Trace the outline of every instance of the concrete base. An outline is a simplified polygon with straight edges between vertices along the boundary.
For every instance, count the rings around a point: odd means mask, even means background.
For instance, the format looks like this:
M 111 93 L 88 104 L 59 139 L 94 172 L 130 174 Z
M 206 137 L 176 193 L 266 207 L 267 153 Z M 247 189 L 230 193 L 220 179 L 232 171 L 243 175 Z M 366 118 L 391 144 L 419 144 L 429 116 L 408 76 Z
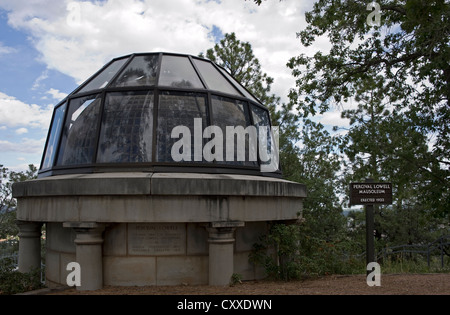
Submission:
M 95 261 L 102 261 L 102 272 L 93 272 L 94 275 L 103 274 L 103 284 L 121 286 L 178 285 L 182 284 L 197 285 L 201 284 L 222 285 L 229 285 L 230 278 L 233 273 L 240 274 L 244 280 L 262 279 L 265 275 L 263 268 L 254 266 L 247 260 L 254 243 L 258 242 L 259 238 L 266 233 L 269 226 L 267 222 L 247 222 L 245 226 L 224 228 L 217 232 L 215 228 L 198 223 L 145 223 L 141 224 L 131 223 L 121 223 L 109 225 L 104 231 L 101 258 Z M 70 271 L 66 270 L 69 262 L 80 262 L 83 276 L 85 269 L 83 259 L 77 241 L 80 237 L 74 228 L 65 227 L 60 223 L 48 223 L 46 234 L 47 247 L 46 252 L 46 276 L 48 281 L 55 284 L 66 284 L 66 279 Z M 90 252 L 87 256 L 90 260 L 94 259 L 99 254 Z M 171 233 L 164 234 L 153 232 L 171 229 Z M 95 262 L 90 261 L 88 265 L 96 265 L 95 269 L 99 268 Z M 87 282 L 82 278 L 82 286 Z
M 46 276 L 49 283 L 64 284 L 69 273 L 66 268 L 70 262 L 78 262 L 81 266 L 82 290 L 94 290 L 106 285 L 140 286 L 147 285 L 209 284 L 214 285 L 227 285 L 233 273 L 239 274 L 246 280 L 263 278 L 264 271 L 256 268 L 248 262 L 248 255 L 260 236 L 266 234 L 270 222 L 296 220 L 301 216 L 302 200 L 306 195 L 305 186 L 280 179 L 242 175 L 182 174 L 109 173 L 105 174 L 63 175 L 15 184 L 13 188 L 14 197 L 18 199 L 17 219 L 35 227 L 45 221 L 47 246 L 46 267 Z M 19 255 L 19 261 L 30 261 L 30 257 L 38 255 L 33 249 Z M 25 235 L 21 241 L 27 244 Z

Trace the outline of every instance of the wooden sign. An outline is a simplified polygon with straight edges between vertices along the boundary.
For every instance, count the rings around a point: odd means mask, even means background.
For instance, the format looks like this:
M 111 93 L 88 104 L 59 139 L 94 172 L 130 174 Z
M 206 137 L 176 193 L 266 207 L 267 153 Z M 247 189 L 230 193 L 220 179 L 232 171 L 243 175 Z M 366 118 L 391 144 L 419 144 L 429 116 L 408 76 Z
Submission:
M 350 183 L 350 205 L 362 205 L 385 204 L 392 204 L 392 183 Z

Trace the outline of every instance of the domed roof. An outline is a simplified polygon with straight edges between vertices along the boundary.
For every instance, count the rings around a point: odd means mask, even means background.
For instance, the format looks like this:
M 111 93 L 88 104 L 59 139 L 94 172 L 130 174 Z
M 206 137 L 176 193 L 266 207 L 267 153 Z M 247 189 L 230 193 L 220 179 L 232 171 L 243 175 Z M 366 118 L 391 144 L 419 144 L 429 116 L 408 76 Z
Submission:
M 224 69 L 211 61 L 194 56 L 168 53 L 139 53 L 113 59 L 55 107 L 38 177 L 63 174 L 130 171 L 165 172 L 233 173 L 266 175 L 279 177 L 278 157 L 267 108 Z

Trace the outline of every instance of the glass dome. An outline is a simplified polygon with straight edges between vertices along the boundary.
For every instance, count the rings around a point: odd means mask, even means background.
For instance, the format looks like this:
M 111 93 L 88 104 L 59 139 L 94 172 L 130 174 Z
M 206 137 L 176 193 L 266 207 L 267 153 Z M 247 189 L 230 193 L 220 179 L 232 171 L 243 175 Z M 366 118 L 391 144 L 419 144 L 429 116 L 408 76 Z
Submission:
M 115 58 L 75 90 L 55 107 L 39 171 L 39 177 L 76 173 L 132 171 L 163 172 L 233 173 L 281 177 L 274 139 L 268 109 L 255 97 L 234 79 L 226 70 L 209 60 L 187 55 L 167 53 L 142 53 Z M 264 169 L 268 164 L 273 167 Z

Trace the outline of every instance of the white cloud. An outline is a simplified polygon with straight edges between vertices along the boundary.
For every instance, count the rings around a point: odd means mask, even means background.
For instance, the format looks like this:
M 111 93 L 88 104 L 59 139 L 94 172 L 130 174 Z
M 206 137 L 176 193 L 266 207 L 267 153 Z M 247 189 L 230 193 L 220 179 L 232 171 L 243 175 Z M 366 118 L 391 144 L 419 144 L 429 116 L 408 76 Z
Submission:
M 26 128 L 22 128 L 24 127 L 20 128 L 19 128 L 15 130 L 15 133 L 19 135 L 23 134 L 28 133 L 28 129 Z
M 16 49 L 12 47 L 4 46 L 4 45 L 1 41 L 0 43 L 0 55 L 8 54 L 13 53 L 17 51 Z
M 74 78 L 80 84 L 112 58 L 133 52 L 164 51 L 186 53 L 195 55 L 213 46 L 212 37 L 208 35 L 215 24 L 224 34 L 234 32 L 240 40 L 250 42 L 257 58 L 261 61 L 263 71 L 274 77 L 273 92 L 284 98 L 295 82 L 286 66 L 288 59 L 302 52 L 296 34 L 305 25 L 304 12 L 312 7 L 312 3 L 305 1 L 266 1 L 259 7 L 253 1 L 235 0 L 220 1 L 194 0 L 177 0 L 176 4 L 166 0 L 115 0 L 92 2 L 87 1 L 33 0 L 0 1 L 0 5 L 9 10 L 9 24 L 17 28 L 26 30 L 31 36 L 34 44 L 41 54 L 41 59 L 49 69 L 55 69 Z M 319 47 L 326 46 L 327 42 L 319 42 Z M 305 51 L 315 50 L 310 48 Z
M 41 86 L 41 82 L 48 78 L 48 70 L 44 70 L 34 82 L 32 88 L 32 90 L 36 90 L 40 88 Z
M 0 124 L 9 127 L 21 127 L 40 128 L 45 129 L 49 126 L 53 109 L 51 105 L 44 108 L 35 104 L 27 104 L 13 97 L 0 92 Z
M 346 118 L 341 118 L 341 112 L 336 110 L 332 111 L 330 111 L 323 113 L 325 114 L 320 115 L 320 122 L 325 125 L 335 126 L 340 127 L 348 127 L 350 122 L 350 120 Z
M 53 88 L 49 88 L 51 89 L 46 92 L 46 93 L 51 95 L 53 99 L 57 100 L 61 100 L 65 98 L 68 94 L 61 92 L 58 90 Z
M 21 18 L 25 15 L 16 14 L 12 24 L 20 28 L 24 28 L 32 34 L 36 48 L 42 53 L 42 61 L 46 63 L 49 69 L 55 69 L 72 77 L 80 84 L 113 57 L 134 52 L 163 50 L 183 52 L 195 54 L 212 45 L 208 37 L 209 28 L 205 27 L 195 11 L 197 4 L 192 1 L 179 1 L 175 7 L 170 1 L 150 1 L 144 2 L 132 0 L 112 1 L 105 2 L 71 2 L 76 4 L 70 11 L 63 8 L 54 16 L 43 18 L 38 15 L 31 19 Z M 73 8 L 80 11 L 74 13 Z M 77 15 L 74 22 L 73 14 Z
M 0 145 L 3 153 L 12 152 L 21 153 L 34 154 L 38 154 L 42 153 L 42 150 L 45 143 L 45 139 L 36 139 L 24 138 L 19 142 L 12 142 L 5 140 L 0 140 Z

